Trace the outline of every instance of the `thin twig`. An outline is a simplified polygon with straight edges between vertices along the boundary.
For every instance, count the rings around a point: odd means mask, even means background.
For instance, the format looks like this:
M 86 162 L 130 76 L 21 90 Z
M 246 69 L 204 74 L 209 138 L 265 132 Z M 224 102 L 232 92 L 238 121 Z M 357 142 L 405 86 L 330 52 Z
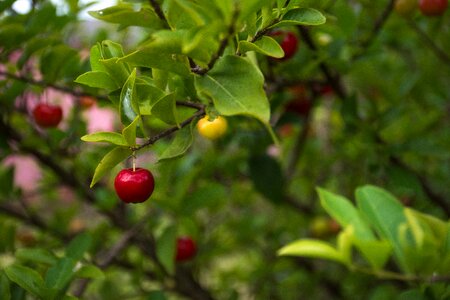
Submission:
M 408 22 L 409 26 L 415 30 L 415 31 L 420 37 L 424 41 L 425 45 L 429 47 L 441 61 L 449 65 L 450 65 L 450 57 L 445 51 L 438 47 L 434 41 L 429 37 L 427 33 L 420 28 L 413 20 L 409 19 Z
M 149 0 L 150 4 L 153 8 L 158 17 L 166 24 L 168 25 L 168 22 L 159 4 L 156 0 Z

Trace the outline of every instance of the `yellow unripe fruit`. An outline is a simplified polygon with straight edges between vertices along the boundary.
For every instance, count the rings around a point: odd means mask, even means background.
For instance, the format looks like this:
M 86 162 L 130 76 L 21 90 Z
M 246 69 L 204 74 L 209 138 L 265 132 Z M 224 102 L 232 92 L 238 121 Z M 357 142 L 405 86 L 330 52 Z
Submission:
M 210 121 L 208 116 L 205 116 L 205 117 L 199 120 L 197 124 L 197 128 L 200 134 L 201 135 L 208 139 L 213 140 L 217 139 L 224 135 L 226 133 L 228 125 L 226 119 L 220 116 L 211 121 Z

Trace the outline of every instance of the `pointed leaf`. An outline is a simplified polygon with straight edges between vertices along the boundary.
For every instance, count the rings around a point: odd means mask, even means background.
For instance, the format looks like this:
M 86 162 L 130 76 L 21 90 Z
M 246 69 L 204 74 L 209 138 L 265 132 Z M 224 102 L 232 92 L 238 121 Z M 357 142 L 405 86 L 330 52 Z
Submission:
M 136 72 L 135 68 L 128 78 L 123 86 L 120 96 L 120 105 L 119 109 L 122 123 L 128 125 L 134 121 L 140 114 L 137 96 L 137 93 L 135 88 Z
M 72 279 L 74 275 L 74 269 L 76 265 L 76 261 L 74 259 L 67 257 L 63 257 L 53 266 L 48 270 L 46 275 L 45 282 L 47 287 L 53 289 L 60 291 L 66 288 L 69 283 Z
M 193 135 L 192 131 L 193 123 L 189 124 L 177 132 L 175 137 L 172 142 L 164 151 L 159 157 L 159 161 L 175 158 L 184 155 L 191 145 L 193 141 Z
M 307 239 L 303 239 L 291 243 L 285 246 L 278 250 L 277 254 L 281 256 L 298 256 L 305 257 L 320 258 L 324 259 L 331 260 L 344 264 L 346 264 L 346 260 L 338 250 L 328 243 L 319 240 Z
M 10 280 L 14 282 L 27 291 L 33 295 L 42 299 L 48 299 L 45 297 L 49 294 L 49 290 L 45 286 L 45 284 L 40 274 L 34 270 L 30 268 L 24 266 L 18 265 L 12 265 L 4 269 L 4 271 Z
M 88 12 L 91 16 L 95 18 L 103 21 L 126 26 L 133 26 L 146 27 L 150 28 L 157 29 L 162 27 L 160 20 L 153 10 L 148 7 L 144 7 L 137 11 L 134 10 L 132 4 L 125 4 L 123 3 L 118 5 L 109 7 L 98 11 L 92 11 Z
M 127 142 L 124 138 L 124 136 L 118 133 L 112 132 L 98 132 L 91 134 L 82 136 L 81 139 L 82 140 L 86 142 L 105 142 L 120 146 L 128 146 Z
M 263 36 L 258 40 L 256 42 L 252 43 L 248 41 L 239 41 L 239 48 L 242 53 L 249 51 L 255 51 L 262 54 L 276 58 L 280 58 L 284 57 L 284 52 L 280 45 L 276 40 L 272 38 L 267 36 Z
M 152 115 L 166 123 L 171 125 L 175 125 L 179 126 L 179 122 L 177 117 L 176 98 L 176 93 L 171 93 L 160 98 L 157 102 L 153 104 L 151 111 Z
M 270 107 L 263 87 L 264 79 L 259 69 L 246 58 L 234 56 L 226 56 L 219 59 L 213 69 L 203 76 L 197 76 L 195 79 L 195 86 L 200 97 L 206 102 L 213 100 L 215 107 L 220 114 L 225 116 L 244 115 L 255 117 L 264 123 L 268 123 L 270 115 Z
M 100 162 L 96 169 L 90 186 L 92 187 L 108 172 L 118 164 L 127 158 L 132 155 L 132 151 L 128 148 L 122 147 L 116 147 L 106 154 Z
M 297 8 L 290 10 L 283 16 L 281 21 L 277 23 L 273 26 L 271 28 L 287 26 L 300 25 L 320 25 L 325 23 L 326 19 L 324 15 L 319 11 L 315 9 L 311 8 Z
M 105 72 L 93 71 L 79 75 L 75 81 L 75 82 L 86 85 L 86 86 L 105 89 L 110 91 L 118 89 L 119 87 L 117 84 L 109 74 Z

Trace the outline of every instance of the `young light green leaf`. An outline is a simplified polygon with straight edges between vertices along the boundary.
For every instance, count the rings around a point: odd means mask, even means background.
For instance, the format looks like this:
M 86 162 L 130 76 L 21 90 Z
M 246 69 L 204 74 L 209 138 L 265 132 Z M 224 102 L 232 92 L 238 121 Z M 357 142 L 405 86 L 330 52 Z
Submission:
M 114 42 L 110 40 L 105 40 L 100 43 L 101 47 L 100 47 L 103 59 L 118 58 L 123 57 L 124 55 L 123 47 L 118 43 Z
M 385 240 L 356 240 L 355 238 L 354 243 L 359 250 L 374 269 L 379 270 L 383 268 L 390 256 L 392 252 L 392 248 L 389 242 Z
M 18 265 L 11 265 L 4 269 L 4 271 L 10 280 L 14 282 L 27 291 L 31 294 L 42 299 L 48 299 L 49 291 L 45 286 L 44 280 L 42 278 L 40 274 L 33 269 L 24 266 Z
M 104 59 L 101 48 L 101 44 L 97 42 L 97 44 L 90 48 L 90 62 L 91 68 L 93 72 L 102 72 L 107 73 L 107 70 L 99 60 Z
M 92 244 L 92 238 L 90 234 L 88 233 L 84 233 L 77 235 L 69 244 L 66 249 L 66 256 L 72 258 L 77 261 L 81 259 L 83 256 L 85 252 L 87 252 L 90 248 Z
M 219 59 L 213 69 L 203 76 L 197 76 L 195 79 L 195 85 L 199 96 L 206 102 L 213 100 L 215 107 L 220 114 L 225 116 L 244 115 L 255 117 L 264 123 L 268 123 L 270 115 L 270 110 L 269 103 L 263 88 L 264 78 L 259 69 L 246 58 L 234 56 L 225 56 Z
M 298 25 L 320 25 L 325 23 L 326 19 L 324 15 L 319 11 L 315 9 L 311 8 L 296 8 L 291 10 L 290 10 L 283 16 L 281 21 L 277 23 L 270 27 L 271 28 Z
M 352 225 L 354 232 L 355 237 L 360 240 L 374 240 L 376 239 L 372 231 L 369 227 L 366 221 L 362 218 L 360 214 L 350 201 L 344 197 L 330 192 L 320 188 L 317 189 L 322 207 L 326 210 L 328 214 L 334 218 L 342 227 L 347 227 L 348 225 Z
M 377 187 L 368 185 L 368 186 L 361 187 L 356 190 L 356 199 L 359 208 L 365 217 L 375 229 L 381 238 L 388 240 L 392 245 L 396 258 L 401 266 L 405 271 L 409 270 L 402 252 L 402 244 L 399 237 L 399 226 L 407 222 L 402 205 L 398 200 L 385 190 Z M 405 241 L 408 243 L 412 243 L 412 241 Z
M 106 154 L 100 162 L 95 171 L 90 187 L 92 187 L 108 172 L 118 164 L 130 156 L 132 152 L 129 148 L 123 147 L 116 147 Z
M 77 77 L 75 81 L 77 83 L 83 84 L 90 87 L 106 89 L 106 90 L 110 91 L 118 89 L 119 87 L 117 84 L 109 74 L 105 72 L 95 71 L 92 71 L 85 73 Z
M 22 249 L 18 249 L 15 253 L 15 257 L 20 260 L 23 261 L 27 261 L 40 263 L 44 264 L 51 265 L 55 264 L 57 261 L 57 259 L 53 254 L 46 250 L 41 248 L 20 248 Z
M 347 265 L 351 265 L 352 257 L 352 251 L 351 253 L 354 237 L 354 226 L 350 225 L 344 228 L 344 230 L 340 232 L 337 238 L 337 248 L 346 262 Z
M 295 256 L 308 257 L 319 258 L 336 261 L 343 264 L 347 264 L 346 260 L 340 252 L 330 244 L 326 242 L 318 240 L 310 239 L 302 239 L 291 243 L 285 246 L 278 250 L 277 254 L 280 256 Z
M 74 259 L 67 257 L 63 257 L 53 266 L 47 271 L 45 281 L 46 285 L 48 288 L 60 291 L 66 288 L 66 287 L 72 279 L 74 275 L 74 270 L 76 263 Z
M 193 123 L 189 124 L 191 125 L 186 126 L 177 132 L 175 137 L 171 143 L 164 151 L 159 157 L 159 161 L 175 158 L 183 155 L 189 148 L 192 144 L 193 140 L 193 135 L 192 131 Z
M 86 142 L 105 142 L 120 146 L 128 146 L 128 144 L 123 135 L 113 132 L 98 132 L 91 134 L 82 136 L 81 139 L 82 140 Z
M 138 124 L 141 119 L 139 116 L 136 116 L 136 117 L 128 126 L 123 129 L 122 133 L 123 137 L 126 141 L 129 146 L 135 146 L 136 144 L 136 131 Z
M 284 56 L 284 52 L 280 45 L 272 38 L 267 36 L 263 36 L 258 40 L 256 42 L 252 43 L 248 41 L 239 41 L 239 49 L 242 54 L 248 51 L 255 51 L 262 54 L 273 57 L 277 58 L 281 58 Z
M 163 231 L 161 235 L 157 240 L 156 249 L 156 253 L 158 258 L 161 262 L 169 274 L 173 274 L 175 269 L 175 264 L 174 266 L 175 258 L 176 242 L 177 228 L 174 226 L 169 226 Z

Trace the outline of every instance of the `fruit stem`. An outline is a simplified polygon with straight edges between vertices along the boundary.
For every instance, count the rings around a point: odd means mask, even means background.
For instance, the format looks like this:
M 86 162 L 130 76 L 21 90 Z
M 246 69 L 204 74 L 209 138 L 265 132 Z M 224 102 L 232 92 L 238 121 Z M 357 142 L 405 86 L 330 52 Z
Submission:
M 135 172 L 136 166 L 136 153 L 137 152 L 133 151 L 132 156 L 132 162 L 133 172 Z

